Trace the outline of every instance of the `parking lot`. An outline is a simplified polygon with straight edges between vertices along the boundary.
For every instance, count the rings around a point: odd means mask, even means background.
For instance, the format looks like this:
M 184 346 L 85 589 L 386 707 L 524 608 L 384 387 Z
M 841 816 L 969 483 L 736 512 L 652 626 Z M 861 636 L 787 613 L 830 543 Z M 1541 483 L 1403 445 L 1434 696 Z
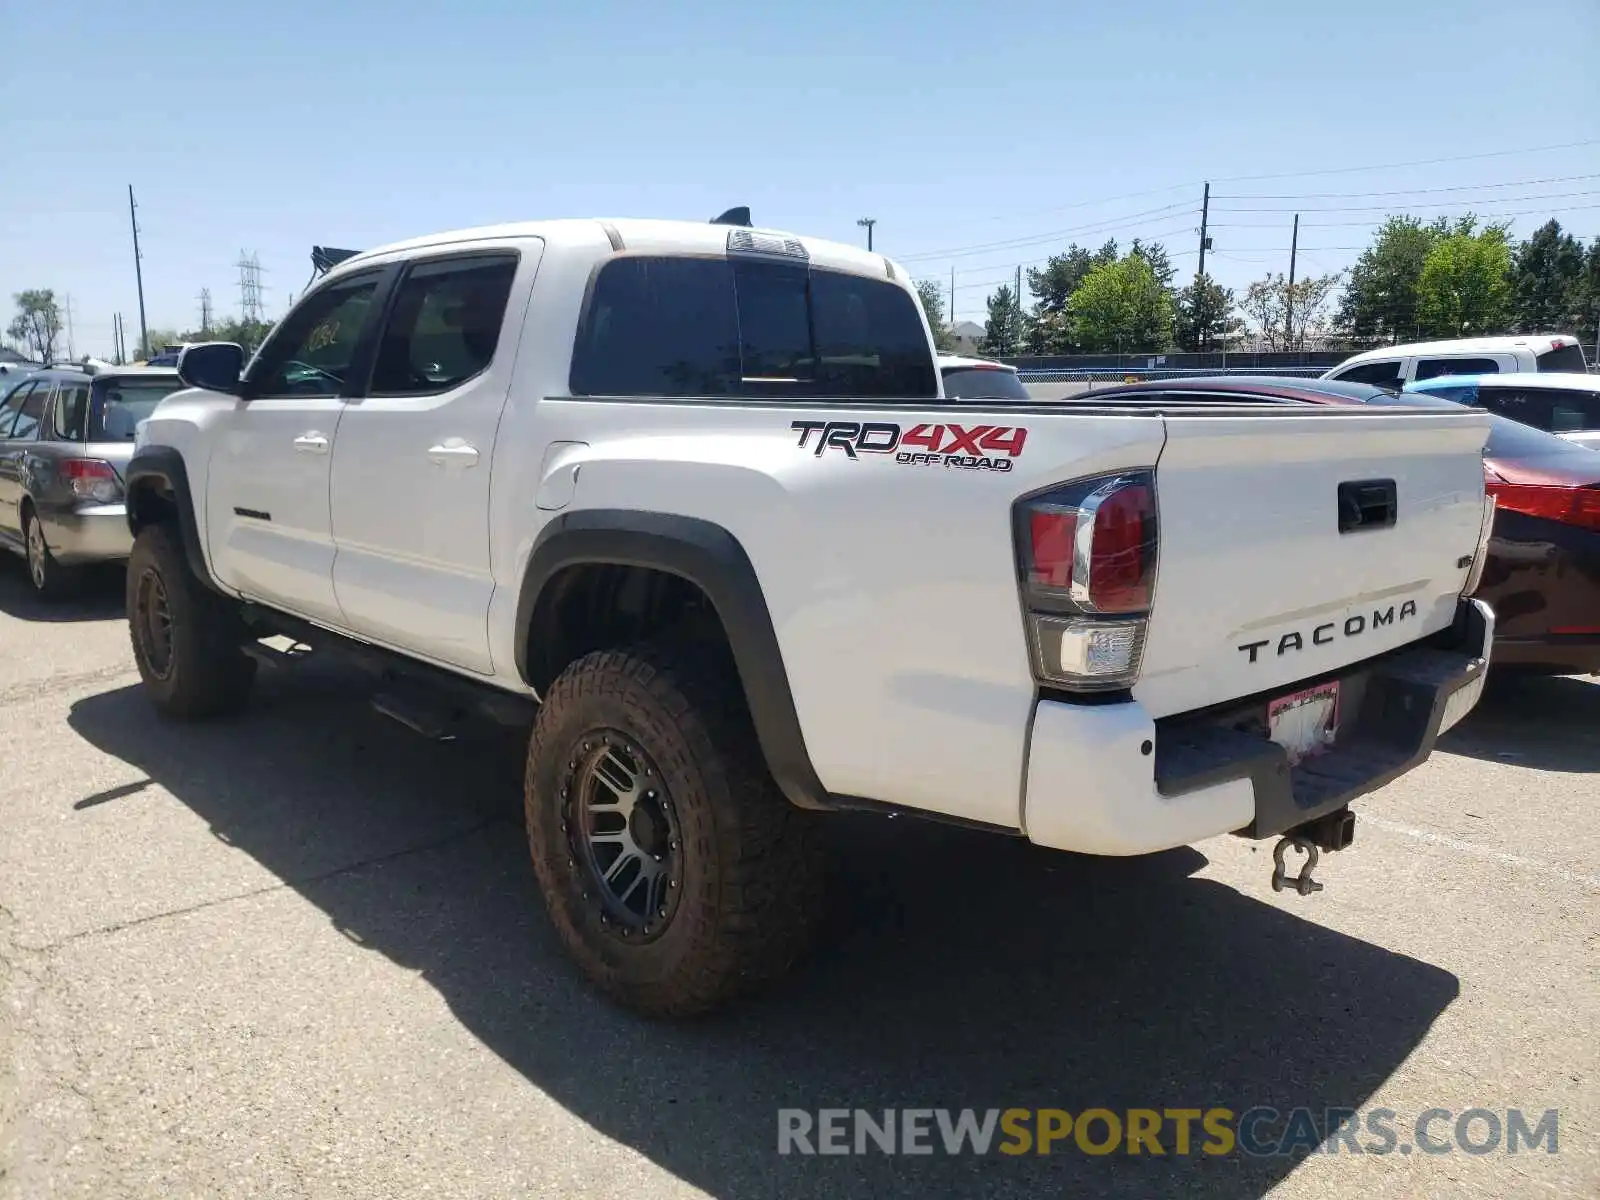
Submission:
M 368 708 L 356 677 L 317 662 L 266 676 L 247 719 L 197 728 L 158 722 L 137 690 L 114 571 L 66 607 L 42 609 L 12 560 L 0 561 L 0 1191 L 5 1196 L 881 1196 L 885 1195 L 1574 1196 L 1600 1194 L 1600 686 L 1572 678 L 1500 686 L 1430 763 L 1363 803 L 1355 848 L 1324 860 L 1326 891 L 1307 900 L 1269 889 L 1270 847 L 1227 838 L 1144 860 L 1104 863 L 906 819 L 833 818 L 839 865 L 830 938 L 782 991 L 716 1019 L 675 1025 L 640 1021 L 597 999 L 560 952 L 539 907 L 520 830 L 520 744 L 487 728 L 445 745 L 426 742 Z M 779 1108 L 1248 1107 L 1394 1109 L 1402 1125 L 1427 1108 L 1559 1111 L 1559 1152 L 1250 1156 L 779 1157 Z

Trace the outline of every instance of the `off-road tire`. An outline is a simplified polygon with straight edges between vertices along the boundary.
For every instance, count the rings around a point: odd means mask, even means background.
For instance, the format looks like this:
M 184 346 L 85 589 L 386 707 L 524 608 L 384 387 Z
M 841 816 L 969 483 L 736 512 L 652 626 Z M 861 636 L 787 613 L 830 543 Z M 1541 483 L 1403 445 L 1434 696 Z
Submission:
M 525 817 L 533 863 L 551 920 L 566 949 L 593 983 L 628 1008 L 651 1016 L 684 1016 L 704 1012 L 757 989 L 785 973 L 807 948 L 822 913 L 824 863 L 814 814 L 797 809 L 781 794 L 766 768 L 742 695 L 731 677 L 706 665 L 709 657 L 684 647 L 651 645 L 594 652 L 570 665 L 548 690 L 533 729 L 525 777 Z M 571 794 L 586 745 L 619 735 L 656 766 L 681 843 L 670 917 L 647 938 L 637 927 L 626 934 L 606 913 L 582 846 Z
M 236 606 L 197 579 L 189 566 L 175 525 L 163 523 L 144 526 L 136 537 L 128 562 L 126 604 L 134 655 L 147 695 L 162 714 L 184 720 L 201 720 L 237 712 L 247 701 L 257 664 L 242 651 L 248 636 Z M 151 608 L 157 592 L 166 606 L 170 641 L 163 648 Z
M 54 558 L 43 538 L 43 529 L 30 504 L 25 504 L 22 510 L 22 529 L 25 553 L 24 560 L 30 584 L 39 598 L 46 601 L 53 601 L 65 598 L 74 592 L 81 580 L 80 572 L 73 568 L 63 566 Z

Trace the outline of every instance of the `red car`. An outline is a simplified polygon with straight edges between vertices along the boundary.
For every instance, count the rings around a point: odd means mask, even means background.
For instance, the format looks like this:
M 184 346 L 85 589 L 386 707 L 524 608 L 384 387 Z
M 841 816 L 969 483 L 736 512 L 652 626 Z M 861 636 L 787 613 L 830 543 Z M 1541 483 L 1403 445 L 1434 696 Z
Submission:
M 1491 430 L 1484 455 L 1487 491 L 1498 501 L 1488 559 L 1476 596 L 1493 607 L 1497 619 L 1493 666 L 1546 674 L 1600 674 L 1600 452 L 1490 413 Z M 1424 393 L 1397 393 L 1368 385 L 1302 378 L 1216 377 L 1149 382 L 1082 393 L 1074 402 L 1109 403 L 1118 395 L 1170 392 L 1198 401 L 1238 397 L 1278 399 L 1286 403 L 1387 405 L 1401 407 L 1457 406 L 1455 401 Z

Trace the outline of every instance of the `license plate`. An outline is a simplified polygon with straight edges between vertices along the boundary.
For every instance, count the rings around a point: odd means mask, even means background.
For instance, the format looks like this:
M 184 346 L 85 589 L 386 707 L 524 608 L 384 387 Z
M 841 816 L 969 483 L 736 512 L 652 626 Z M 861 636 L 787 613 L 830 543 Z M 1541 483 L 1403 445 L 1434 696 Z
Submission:
M 1292 765 L 1307 757 L 1320 753 L 1333 744 L 1337 729 L 1339 684 L 1335 680 L 1271 701 L 1268 706 L 1269 738 L 1284 748 Z

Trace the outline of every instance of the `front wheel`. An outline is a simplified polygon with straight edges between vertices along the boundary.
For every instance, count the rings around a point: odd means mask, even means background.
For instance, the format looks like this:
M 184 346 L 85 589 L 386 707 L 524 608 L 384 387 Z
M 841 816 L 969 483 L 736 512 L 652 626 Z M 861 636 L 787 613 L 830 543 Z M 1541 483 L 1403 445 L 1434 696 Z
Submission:
M 764 765 L 740 692 L 731 680 L 690 664 L 705 658 L 658 647 L 592 653 L 569 667 L 549 689 L 532 733 L 526 777 L 525 810 L 534 867 L 553 923 L 565 947 L 592 981 L 628 1007 L 652 1015 L 686 1015 L 712 1009 L 781 975 L 806 948 L 821 912 L 822 866 L 813 815 L 794 808 L 781 794 Z
M 193 721 L 235 712 L 245 704 L 254 677 L 255 663 L 242 649 L 248 635 L 234 604 L 208 588 L 191 572 L 174 526 L 154 523 L 138 531 L 128 562 L 126 599 L 133 653 L 147 694 L 163 714 Z

